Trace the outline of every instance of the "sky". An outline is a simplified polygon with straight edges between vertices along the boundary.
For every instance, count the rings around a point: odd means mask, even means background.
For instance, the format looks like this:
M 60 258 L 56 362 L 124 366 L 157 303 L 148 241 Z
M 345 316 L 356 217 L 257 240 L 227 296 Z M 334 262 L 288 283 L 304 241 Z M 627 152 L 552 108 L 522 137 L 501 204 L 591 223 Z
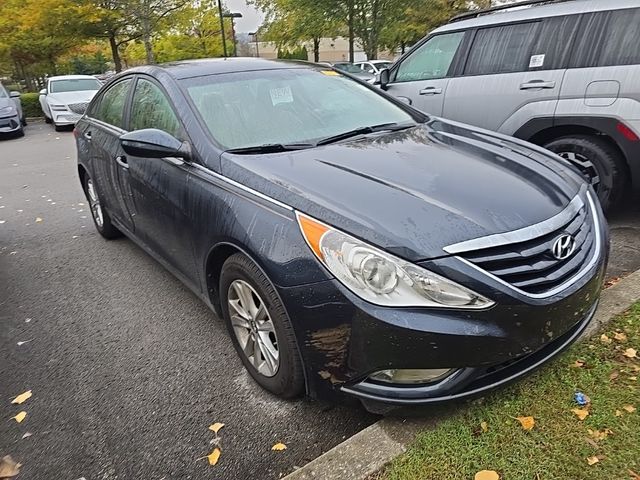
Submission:
M 222 0 L 224 6 L 232 12 L 237 12 L 242 13 L 243 18 L 235 19 L 235 28 L 237 33 L 247 33 L 256 31 L 264 19 L 264 15 L 252 6 L 247 4 L 246 0 Z

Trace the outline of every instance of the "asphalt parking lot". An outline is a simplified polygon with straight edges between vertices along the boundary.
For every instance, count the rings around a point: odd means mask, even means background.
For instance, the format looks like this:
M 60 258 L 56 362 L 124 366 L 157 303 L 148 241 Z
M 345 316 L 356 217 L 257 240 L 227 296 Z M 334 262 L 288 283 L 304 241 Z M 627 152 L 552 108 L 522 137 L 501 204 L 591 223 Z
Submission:
M 95 231 L 77 176 L 72 132 L 57 133 L 45 123 L 33 123 L 22 139 L 0 140 L 0 455 L 9 454 L 23 465 L 21 477 L 30 480 L 193 479 L 273 479 L 291 472 L 377 419 L 362 410 L 330 406 L 306 400 L 291 402 L 278 401 L 255 386 L 243 369 L 221 322 L 185 287 L 129 240 L 105 241 Z M 640 267 L 640 201 L 636 197 L 611 218 L 612 250 L 609 277 L 619 277 Z M 206 428 L 215 421 L 226 424 L 220 432 L 223 453 L 219 464 L 211 468 L 203 457 L 211 452 L 213 434 Z M 12 397 L 31 389 L 34 396 L 21 406 L 11 405 Z M 21 424 L 9 419 L 24 409 L 28 414 Z M 287 450 L 275 453 L 270 447 L 279 441 L 287 444 Z

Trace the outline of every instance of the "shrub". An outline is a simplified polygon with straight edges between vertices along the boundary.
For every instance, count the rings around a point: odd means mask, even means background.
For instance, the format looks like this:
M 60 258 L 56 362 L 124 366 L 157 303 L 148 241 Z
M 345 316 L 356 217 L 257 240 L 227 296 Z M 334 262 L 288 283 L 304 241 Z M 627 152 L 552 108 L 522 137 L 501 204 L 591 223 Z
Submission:
M 21 95 L 21 101 L 22 105 L 23 113 L 25 117 L 42 117 L 43 113 L 39 101 L 39 93 L 25 93 Z

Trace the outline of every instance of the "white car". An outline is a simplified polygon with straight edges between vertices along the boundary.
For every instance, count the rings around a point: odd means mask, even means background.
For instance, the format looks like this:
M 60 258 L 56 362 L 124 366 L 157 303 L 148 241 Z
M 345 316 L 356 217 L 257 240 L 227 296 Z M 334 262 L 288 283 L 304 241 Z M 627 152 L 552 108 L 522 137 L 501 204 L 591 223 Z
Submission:
M 93 76 L 85 75 L 67 75 L 63 76 L 55 76 L 47 78 L 47 88 L 40 91 L 39 101 L 47 123 L 53 123 L 57 132 L 66 126 L 74 125 L 84 113 L 90 101 L 102 85 L 100 81 Z
M 386 60 L 370 60 L 368 61 L 356 62 L 355 65 L 365 71 L 374 75 L 377 75 L 382 69 L 386 68 L 390 68 L 393 62 Z

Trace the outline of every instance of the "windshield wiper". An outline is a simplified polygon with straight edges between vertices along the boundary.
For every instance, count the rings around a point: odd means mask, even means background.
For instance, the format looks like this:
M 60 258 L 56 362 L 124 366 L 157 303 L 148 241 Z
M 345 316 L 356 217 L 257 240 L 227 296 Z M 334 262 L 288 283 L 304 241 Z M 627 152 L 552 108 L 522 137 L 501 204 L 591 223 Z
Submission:
M 275 153 L 289 151 L 300 150 L 314 147 L 314 144 L 301 143 L 299 144 L 265 144 L 256 146 L 242 147 L 229 149 L 224 152 L 227 152 L 237 154 L 258 154 Z
M 398 123 L 392 122 L 390 123 L 386 123 L 370 126 L 361 127 L 335 135 L 327 137 L 317 141 L 316 145 L 324 145 L 337 142 L 343 140 L 360 135 L 385 131 L 397 131 L 407 129 L 415 126 L 417 124 L 411 123 L 410 124 L 404 123 Z

